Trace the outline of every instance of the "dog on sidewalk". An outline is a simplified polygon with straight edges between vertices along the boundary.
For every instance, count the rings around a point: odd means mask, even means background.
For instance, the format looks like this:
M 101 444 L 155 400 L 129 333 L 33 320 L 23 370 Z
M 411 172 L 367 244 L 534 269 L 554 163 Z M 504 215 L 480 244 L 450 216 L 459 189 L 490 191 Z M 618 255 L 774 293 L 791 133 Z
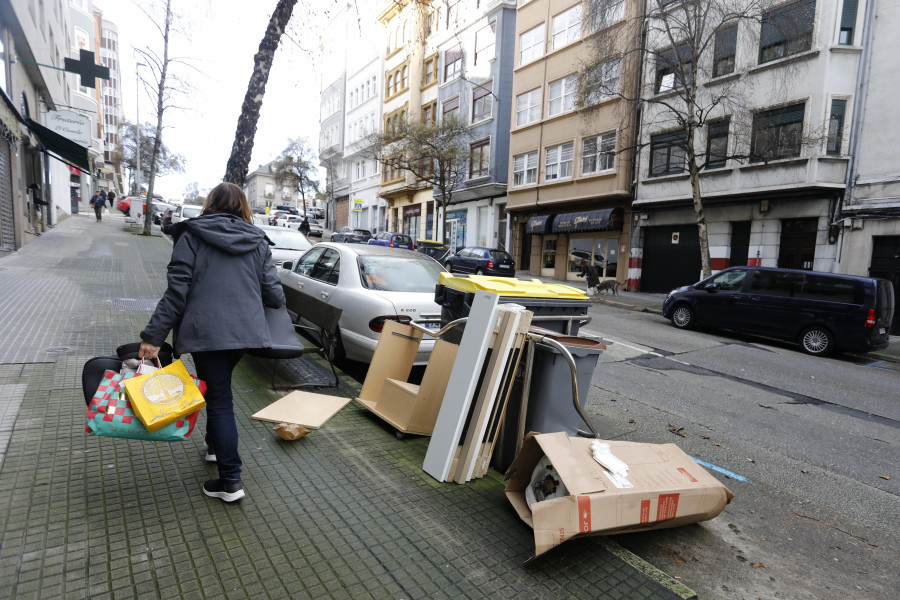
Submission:
M 599 295 L 601 292 L 607 294 L 618 295 L 618 289 L 622 289 L 623 284 L 613 279 L 609 279 L 600 282 L 598 285 L 594 286 L 595 295 Z

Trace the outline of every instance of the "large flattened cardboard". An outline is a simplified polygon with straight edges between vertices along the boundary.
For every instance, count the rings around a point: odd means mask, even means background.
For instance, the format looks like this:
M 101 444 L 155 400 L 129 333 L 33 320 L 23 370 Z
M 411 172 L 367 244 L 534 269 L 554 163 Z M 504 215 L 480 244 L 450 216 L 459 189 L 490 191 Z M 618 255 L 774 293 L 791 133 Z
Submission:
M 386 378 L 402 381 L 408 381 L 422 336 L 421 331 L 395 321 L 389 320 L 385 322 L 357 401 L 367 401 L 373 405 L 378 401 Z
M 252 419 L 271 422 L 297 424 L 308 429 L 318 429 L 340 410 L 350 402 L 349 398 L 319 394 L 299 390 L 294 391 L 252 415 Z
M 719 515 L 734 494 L 674 444 L 659 445 L 618 441 L 607 441 L 613 454 L 629 465 L 627 480 L 634 487 L 622 488 L 615 486 L 608 472 L 594 460 L 590 446 L 592 439 L 571 437 L 564 433 L 531 434 L 506 473 L 506 495 L 521 518 L 534 530 L 536 557 L 569 539 L 586 535 L 607 535 L 673 527 L 711 519 Z M 535 503 L 530 510 L 524 496 L 535 466 L 544 455 L 548 457 L 571 495 Z

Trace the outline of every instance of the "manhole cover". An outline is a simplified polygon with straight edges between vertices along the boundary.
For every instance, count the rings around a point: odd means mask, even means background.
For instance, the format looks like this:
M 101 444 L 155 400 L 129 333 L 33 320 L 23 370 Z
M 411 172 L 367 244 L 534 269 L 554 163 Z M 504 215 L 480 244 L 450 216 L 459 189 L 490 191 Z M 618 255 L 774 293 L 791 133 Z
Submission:
M 49 348 L 44 350 L 44 352 L 51 353 L 62 353 L 70 351 L 72 349 L 65 347 L 57 347 L 55 348 Z

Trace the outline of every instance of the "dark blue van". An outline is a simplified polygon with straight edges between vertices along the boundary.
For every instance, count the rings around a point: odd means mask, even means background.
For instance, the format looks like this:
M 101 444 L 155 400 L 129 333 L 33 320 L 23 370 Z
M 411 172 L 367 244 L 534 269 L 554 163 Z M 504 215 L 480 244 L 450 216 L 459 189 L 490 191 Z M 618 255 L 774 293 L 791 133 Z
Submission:
M 825 355 L 835 351 L 865 352 L 886 347 L 889 343 L 889 332 L 895 308 L 894 292 L 891 283 L 882 279 L 787 269 L 755 267 L 731 267 L 693 285 L 681 287 L 670 292 L 663 305 L 663 316 L 670 319 L 677 328 L 689 328 L 695 325 L 704 325 L 799 343 L 805 352 L 815 355 Z

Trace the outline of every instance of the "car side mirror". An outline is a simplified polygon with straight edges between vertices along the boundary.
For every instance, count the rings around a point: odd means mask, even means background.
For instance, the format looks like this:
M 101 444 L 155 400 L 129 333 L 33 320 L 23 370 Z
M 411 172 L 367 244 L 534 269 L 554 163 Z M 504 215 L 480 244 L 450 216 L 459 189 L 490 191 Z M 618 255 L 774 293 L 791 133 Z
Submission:
M 708 292 L 713 292 L 718 290 L 720 286 L 716 283 L 709 283 L 704 286 L 704 289 Z
M 291 261 L 284 261 L 282 264 L 282 268 L 286 270 L 291 271 L 293 268 L 293 262 Z

